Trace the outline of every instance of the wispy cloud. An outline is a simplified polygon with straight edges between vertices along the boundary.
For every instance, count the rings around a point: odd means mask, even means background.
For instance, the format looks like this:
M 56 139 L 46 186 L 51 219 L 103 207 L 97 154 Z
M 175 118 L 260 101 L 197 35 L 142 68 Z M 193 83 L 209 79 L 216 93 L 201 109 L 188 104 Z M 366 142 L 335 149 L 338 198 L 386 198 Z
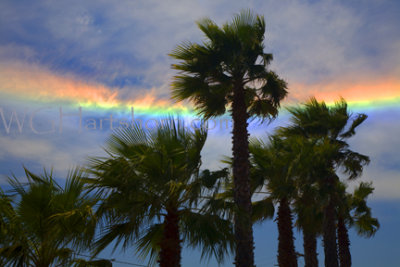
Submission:
M 5 136 L 0 136 L 0 145 L 2 148 L 0 152 L 0 162 L 7 162 L 11 160 L 20 164 L 19 169 L 24 163 L 27 167 L 36 168 L 38 163 L 41 167 L 39 168 L 54 169 L 58 175 L 63 175 L 70 169 L 82 164 L 86 163 L 89 156 L 104 155 L 99 144 L 104 143 L 104 135 L 97 134 L 93 134 L 82 135 L 74 135 L 75 140 L 71 140 L 71 136 L 39 136 L 35 135 L 25 136 L 13 136 L 9 135 Z M 1 167 L 3 174 L 7 174 L 9 171 L 5 165 Z M 68 145 L 61 144 L 67 141 Z
M 227 3 L 223 1 L 168 1 L 121 1 L 117 3 L 106 1 L 60 1 L 56 2 L 40 1 L 30 4 L 28 9 L 25 5 L 16 5 L 9 1 L 2 1 L 1 23 L 7 23 L 8 27 L 1 30 L 5 43 L 23 43 L 33 50 L 37 61 L 58 72 L 68 71 L 110 85 L 122 86 L 127 85 L 133 86 L 137 85 L 147 88 L 157 87 L 160 94 L 167 94 L 169 82 L 173 72 L 168 68 L 172 61 L 166 56 L 177 44 L 185 40 L 200 41 L 203 37 L 193 21 L 208 16 L 220 23 L 231 19 L 231 16 L 242 8 L 253 8 L 259 13 L 265 15 L 267 21 L 266 50 L 275 54 L 273 67 L 278 69 L 282 76 L 294 83 L 307 83 L 341 77 L 345 74 L 351 76 L 392 72 L 398 65 L 398 46 L 400 37 L 396 37 L 396 17 L 386 16 L 387 21 L 383 21 L 381 15 L 375 24 L 369 21 L 374 9 L 381 10 L 391 1 L 382 1 L 360 6 L 352 6 L 343 2 L 331 1 L 252 1 Z M 384 10 L 394 13 L 397 7 L 389 7 Z M 46 12 L 46 16 L 38 15 Z

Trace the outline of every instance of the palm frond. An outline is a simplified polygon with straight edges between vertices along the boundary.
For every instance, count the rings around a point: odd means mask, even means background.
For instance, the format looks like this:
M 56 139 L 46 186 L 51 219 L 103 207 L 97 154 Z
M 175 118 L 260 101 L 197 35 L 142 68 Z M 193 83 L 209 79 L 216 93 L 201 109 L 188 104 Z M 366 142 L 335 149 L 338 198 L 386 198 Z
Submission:
M 222 263 L 227 254 L 233 251 L 234 238 L 232 225 L 230 221 L 222 219 L 218 215 L 203 214 L 191 212 L 186 210 L 182 216 L 182 226 L 183 238 L 187 241 L 189 246 L 194 247 L 200 247 L 202 250 L 201 258 L 209 258 L 213 255 L 219 263 Z

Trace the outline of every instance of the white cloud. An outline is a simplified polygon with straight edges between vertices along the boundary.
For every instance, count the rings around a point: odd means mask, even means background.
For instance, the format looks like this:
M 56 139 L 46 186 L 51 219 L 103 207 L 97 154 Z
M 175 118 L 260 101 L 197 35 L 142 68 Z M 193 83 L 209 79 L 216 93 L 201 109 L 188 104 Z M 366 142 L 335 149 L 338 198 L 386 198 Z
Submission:
M 372 181 L 375 189 L 371 199 L 400 199 L 400 170 L 397 171 L 393 170 L 389 170 L 382 168 L 368 168 L 363 176 L 362 181 Z
M 219 135 L 210 133 L 205 146 L 202 152 L 202 168 L 207 169 L 213 170 L 217 170 L 226 167 L 226 165 L 220 161 L 224 159 L 225 156 L 231 157 L 232 153 L 231 151 L 232 147 L 232 143 L 231 139 L 230 134 Z
M 37 136 L 33 135 L 29 136 L 0 136 L 0 147 L 2 147 L 0 154 L 0 162 L 3 162 L 2 170 L 5 168 L 4 163 L 12 159 L 21 163 L 32 162 L 39 164 L 47 169 L 54 169 L 56 172 L 64 174 L 70 169 L 78 165 L 83 165 L 89 156 L 93 156 L 102 154 L 100 138 L 93 133 L 90 133 L 86 135 L 75 136 L 75 141 L 71 140 L 71 136 L 59 136 L 55 135 L 51 136 Z
M 399 43 L 398 35 L 393 32 L 396 28 L 387 26 L 383 18 L 366 30 L 365 25 L 369 24 L 369 9 L 364 5 L 353 7 L 349 4 L 330 0 L 313 2 L 299 1 L 237 1 L 233 2 L 221 1 L 193 1 L 170 0 L 166 1 L 121 1 L 117 3 L 108 1 L 57 1 L 57 5 L 51 1 L 37 2 L 28 8 L 5 3 L 2 15 L 3 19 L 14 23 L 8 27 L 31 41 L 34 49 L 44 45 L 41 39 L 45 39 L 50 49 L 44 52 L 52 55 L 38 55 L 46 58 L 45 63 L 58 70 L 71 59 L 75 59 L 78 69 L 86 66 L 95 69 L 88 78 L 95 78 L 105 82 L 126 77 L 140 77 L 142 85 L 147 89 L 157 87 L 162 94 L 168 93 L 168 85 L 174 72 L 170 69 L 171 60 L 166 56 L 179 43 L 186 40 L 201 41 L 202 36 L 194 21 L 206 16 L 210 17 L 220 24 L 231 19 L 233 14 L 244 8 L 251 8 L 257 13 L 265 15 L 267 23 L 266 51 L 275 53 L 273 65 L 281 75 L 292 83 L 302 83 L 345 75 L 369 75 L 373 73 L 380 72 L 379 68 L 390 71 L 399 64 L 399 59 L 394 60 L 393 55 L 398 54 L 396 45 L 380 45 L 385 41 L 373 36 L 390 36 L 391 44 Z M 29 33 L 33 20 L 37 29 L 36 36 Z M 376 58 L 379 54 L 380 60 L 389 64 L 377 64 Z M 370 3 L 370 8 L 381 5 L 381 3 Z M 366 51 L 372 47 L 376 49 L 374 53 Z M 39 13 L 47 15 L 38 17 Z M 127 86 L 131 89 L 136 87 Z

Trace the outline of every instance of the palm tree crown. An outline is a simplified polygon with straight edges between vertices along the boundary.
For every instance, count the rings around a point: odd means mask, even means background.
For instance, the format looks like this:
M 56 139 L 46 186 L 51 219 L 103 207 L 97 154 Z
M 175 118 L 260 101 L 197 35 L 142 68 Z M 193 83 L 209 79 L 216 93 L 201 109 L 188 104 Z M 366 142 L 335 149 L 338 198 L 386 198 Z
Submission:
M 275 116 L 281 100 L 287 95 L 286 82 L 278 77 L 273 71 L 266 69 L 272 60 L 272 54 L 264 53 L 264 44 L 265 22 L 263 16 L 255 16 L 249 11 L 243 11 L 235 16 L 232 22 L 219 27 L 209 19 L 200 20 L 197 24 L 200 29 L 205 35 L 207 39 L 202 45 L 188 42 L 178 46 L 170 55 L 181 62 L 172 66 L 181 72 L 174 78 L 172 96 L 179 101 L 187 99 L 193 101 L 200 114 L 203 114 L 206 118 L 225 114 L 227 106 L 233 103 L 235 91 L 238 87 L 243 91 L 249 115 L 266 116 Z
M 26 176 L 29 181 L 25 184 L 18 182 L 16 178 L 10 180 L 14 193 L 8 196 L 2 193 L 1 198 L 1 235 L 0 242 L 2 246 L 0 250 L 0 262 L 8 266 L 38 266 L 42 267 L 57 266 L 73 266 L 75 259 L 74 253 L 87 248 L 94 234 L 96 222 L 92 208 L 97 203 L 97 199 L 88 195 L 84 188 L 84 184 L 81 180 L 82 172 L 77 169 L 68 175 L 65 186 L 61 187 L 55 180 L 51 173 L 46 172 L 42 175 L 37 175 L 25 169 Z M 2 234 L 6 234 L 5 239 Z
M 215 216 L 200 213 L 195 207 L 200 200 L 202 192 L 208 187 L 212 187 L 207 179 L 203 179 L 199 174 L 201 159 L 200 153 L 207 137 L 207 133 L 201 129 L 191 132 L 185 129 L 180 123 L 176 123 L 172 120 L 167 120 L 155 131 L 145 131 L 139 126 L 116 131 L 109 139 L 106 149 L 110 157 L 93 159 L 92 166 L 92 172 L 96 177 L 87 180 L 92 187 L 97 188 L 104 201 L 99 210 L 99 216 L 103 216 L 106 227 L 97 243 L 98 251 L 102 249 L 114 240 L 119 244 L 122 240 L 125 247 L 135 242 L 142 257 L 149 254 L 152 262 L 157 258 L 161 266 L 180 266 L 181 240 L 185 241 L 191 246 L 201 245 L 204 255 L 215 254 L 218 260 L 222 260 L 229 247 L 230 237 L 230 223 Z

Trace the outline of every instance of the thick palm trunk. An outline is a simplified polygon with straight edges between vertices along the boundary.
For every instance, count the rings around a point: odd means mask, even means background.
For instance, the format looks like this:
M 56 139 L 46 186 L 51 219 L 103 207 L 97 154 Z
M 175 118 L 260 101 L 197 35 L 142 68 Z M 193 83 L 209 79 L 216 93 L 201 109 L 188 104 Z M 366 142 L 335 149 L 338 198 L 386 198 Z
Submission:
M 164 226 L 163 235 L 160 246 L 161 248 L 159 256 L 159 267 L 180 267 L 181 255 L 181 242 L 179 232 L 179 217 L 178 210 L 172 206 L 167 209 L 167 214 L 164 220 Z
M 278 240 L 279 241 L 278 246 L 278 263 L 280 267 L 297 267 L 297 259 L 295 251 L 294 242 L 293 230 L 292 223 L 292 216 L 290 207 L 287 198 L 282 198 L 279 205 L 277 218 L 278 232 L 279 233 Z
M 248 116 L 245 100 L 244 91 L 241 84 L 240 84 L 235 87 L 232 108 L 233 130 L 232 144 L 233 142 L 233 167 L 234 189 L 234 200 L 239 210 L 238 214 L 235 215 L 234 227 L 235 233 L 236 248 L 235 263 L 236 267 L 254 267 L 254 249 L 253 232 L 251 218 L 252 211 L 251 198 L 249 175 L 249 158 L 247 122 Z
M 335 203 L 333 195 L 333 191 L 335 180 L 334 182 L 334 177 L 329 177 L 326 182 L 329 189 L 332 193 L 330 197 L 329 196 L 329 201 L 327 205 L 324 209 L 323 232 L 324 251 L 325 257 L 325 267 L 338 267 L 337 243 L 336 238 L 336 218 Z
M 303 243 L 304 253 L 305 267 L 318 267 L 317 248 L 317 241 L 316 234 L 308 231 L 303 231 Z
M 338 219 L 338 227 L 337 231 L 338 233 L 338 237 L 339 255 L 340 267 L 351 267 L 351 262 L 350 245 L 350 241 L 349 239 L 347 227 L 346 227 L 344 219 L 340 216 Z

